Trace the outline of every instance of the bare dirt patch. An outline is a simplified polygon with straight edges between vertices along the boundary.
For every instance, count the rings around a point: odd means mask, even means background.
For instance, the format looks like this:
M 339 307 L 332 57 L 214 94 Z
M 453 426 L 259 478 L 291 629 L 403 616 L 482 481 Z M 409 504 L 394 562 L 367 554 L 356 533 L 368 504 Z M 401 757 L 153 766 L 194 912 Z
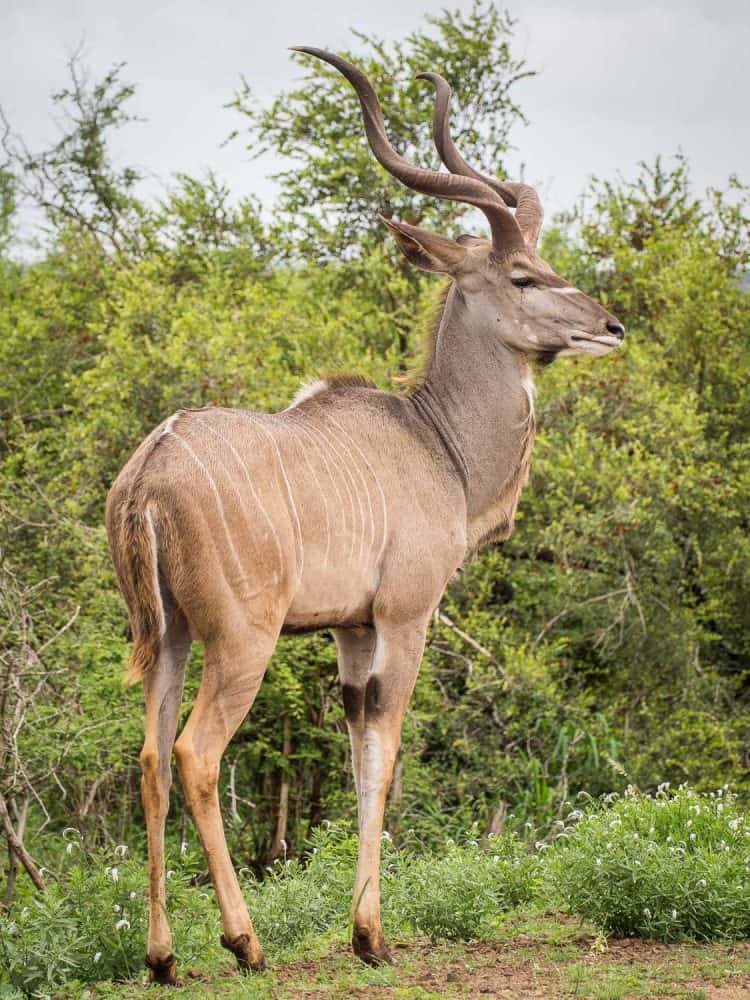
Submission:
M 669 945 L 638 939 L 610 939 L 606 944 L 591 934 L 572 934 L 553 943 L 522 933 L 507 941 L 485 942 L 463 947 L 414 943 L 397 949 L 399 967 L 363 973 L 357 970 L 345 949 L 337 949 L 322 960 L 293 963 L 276 969 L 279 998 L 375 997 L 380 996 L 426 998 L 436 997 L 519 998 L 535 1000 L 574 997 L 592 997 L 615 1000 L 637 997 L 676 996 L 712 1000 L 750 1000 L 750 944 L 731 946 Z

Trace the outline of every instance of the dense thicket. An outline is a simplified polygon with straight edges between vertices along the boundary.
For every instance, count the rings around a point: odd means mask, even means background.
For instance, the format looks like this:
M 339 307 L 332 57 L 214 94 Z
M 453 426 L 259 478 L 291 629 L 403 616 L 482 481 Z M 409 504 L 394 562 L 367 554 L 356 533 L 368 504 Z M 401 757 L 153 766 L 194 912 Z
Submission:
M 143 434 L 177 407 L 218 404 L 270 410 L 286 406 L 301 380 L 332 368 L 356 368 L 392 390 L 416 353 L 440 284 L 407 269 L 374 221 L 379 209 L 450 231 L 460 220 L 455 207 L 418 198 L 395 187 L 365 151 L 356 101 L 344 85 L 318 66 L 306 70 L 315 81 L 259 110 L 246 88 L 235 98 L 254 149 L 264 144 L 297 160 L 281 178 L 281 203 L 263 216 L 254 201 L 236 202 L 216 178 L 176 177 L 171 195 L 157 205 L 138 199 L 138 172 L 111 163 L 110 132 L 128 122 L 129 88 L 118 68 L 93 85 L 73 66 L 72 84 L 54 98 L 67 123 L 61 140 L 51 149 L 31 151 L 9 136 L 0 188 L 0 789 L 13 826 L 40 861 L 53 868 L 61 829 L 76 826 L 89 844 L 139 841 L 138 756 L 142 732 L 140 692 L 121 683 L 127 648 L 126 619 L 107 555 L 101 515 L 108 486 Z M 627 348 L 603 360 L 560 360 L 538 375 L 540 434 L 514 537 L 472 560 L 450 586 L 434 629 L 408 718 L 387 821 L 394 836 L 427 841 L 470 824 L 548 827 L 575 793 L 690 779 L 699 788 L 730 783 L 747 796 L 750 736 L 750 386 L 748 382 L 750 304 L 745 281 L 750 255 L 746 194 L 737 183 L 701 198 L 692 193 L 685 161 L 642 166 L 635 182 L 595 183 L 577 210 L 547 229 L 543 251 L 555 268 L 612 308 L 628 329 Z M 292 852 L 320 819 L 350 815 L 354 807 L 332 640 L 322 635 L 281 642 L 253 711 L 226 753 L 221 792 L 234 857 L 240 865 L 261 862 L 285 840 Z M 469 17 L 447 12 L 396 49 L 358 37 L 356 55 L 382 89 L 398 148 L 435 165 L 428 138 L 431 94 L 404 79 L 426 64 L 446 67 L 464 111 L 455 128 L 470 158 L 500 173 L 510 127 L 520 118 L 512 86 L 526 70 L 511 54 L 512 22 L 495 8 L 478 5 Z M 31 263 L 19 250 L 15 206 L 30 200 L 42 210 L 46 228 Z M 176 789 L 170 836 L 194 837 Z M 277 827 L 282 785 L 289 787 L 290 815 Z M 186 708 L 199 672 L 199 650 L 193 651 Z

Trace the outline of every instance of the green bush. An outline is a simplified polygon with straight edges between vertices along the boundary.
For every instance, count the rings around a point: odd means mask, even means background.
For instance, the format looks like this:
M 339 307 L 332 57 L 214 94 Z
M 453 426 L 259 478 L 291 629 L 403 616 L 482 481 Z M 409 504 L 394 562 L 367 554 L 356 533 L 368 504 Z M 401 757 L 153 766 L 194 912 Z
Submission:
M 245 885 L 245 893 L 253 923 L 261 941 L 270 954 L 287 951 L 306 939 L 323 933 L 338 925 L 343 928 L 348 920 L 356 866 L 357 840 L 346 828 L 327 825 L 312 832 L 310 840 L 311 853 L 306 861 L 295 859 L 277 863 L 267 869 L 262 879 L 250 874 Z
M 545 861 L 549 879 L 568 908 L 574 913 L 599 925 L 605 932 L 671 941 L 683 939 L 712 940 L 737 940 L 750 937 L 750 819 L 738 810 L 735 798 L 724 790 L 704 795 L 682 786 L 674 793 L 662 785 L 653 797 L 630 790 L 623 799 L 610 796 L 570 815 Z
M 36 895 L 25 880 L 19 887 L 19 897 L 10 913 L 0 912 L 0 986 L 5 981 L 25 996 L 47 995 L 67 984 L 129 979 L 143 974 L 147 924 L 147 868 L 143 859 L 127 859 L 124 845 L 110 852 L 85 853 L 78 841 L 69 841 L 71 865 L 55 879 L 50 879 L 46 892 Z M 183 862 L 177 870 L 168 871 L 168 900 L 178 958 L 193 963 L 217 945 L 219 933 L 216 907 L 208 894 L 189 888 L 193 874 L 188 863 Z
M 471 940 L 488 933 L 500 914 L 532 898 L 539 862 L 516 837 L 490 838 L 485 848 L 470 840 L 462 844 L 449 842 L 444 853 L 416 856 L 396 849 L 388 837 L 384 838 L 381 877 L 385 929 L 389 934 L 416 931 L 434 939 Z M 261 881 L 253 877 L 249 882 L 248 904 L 258 934 L 270 952 L 287 950 L 308 938 L 338 928 L 343 930 L 350 916 L 358 840 L 344 828 L 330 826 L 312 834 L 312 854 L 306 864 L 296 860 L 274 865 Z
M 443 856 L 428 856 L 404 863 L 392 891 L 395 897 L 392 904 L 393 911 L 404 923 L 432 939 L 469 940 L 480 938 L 491 930 L 501 913 L 532 899 L 538 868 L 538 859 L 528 853 L 527 847 L 514 837 L 490 838 L 485 849 L 472 840 L 463 844 L 449 843 Z

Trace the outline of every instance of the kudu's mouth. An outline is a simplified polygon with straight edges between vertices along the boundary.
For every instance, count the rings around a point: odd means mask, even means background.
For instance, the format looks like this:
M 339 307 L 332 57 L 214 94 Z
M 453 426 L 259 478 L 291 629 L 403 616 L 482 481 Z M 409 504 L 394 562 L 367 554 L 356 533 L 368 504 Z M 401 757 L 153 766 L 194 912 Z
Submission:
M 568 348 L 578 353 L 604 354 L 622 345 L 623 338 L 610 333 L 593 335 L 582 331 L 568 334 Z

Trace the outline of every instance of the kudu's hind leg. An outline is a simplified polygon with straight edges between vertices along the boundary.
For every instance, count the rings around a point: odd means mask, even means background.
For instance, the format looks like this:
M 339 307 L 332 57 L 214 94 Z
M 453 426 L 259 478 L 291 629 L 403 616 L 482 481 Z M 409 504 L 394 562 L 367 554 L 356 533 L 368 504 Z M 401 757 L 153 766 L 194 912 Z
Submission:
M 358 787 L 359 813 L 359 855 L 353 902 L 353 950 L 367 964 L 392 963 L 382 932 L 380 909 L 380 857 L 384 810 L 400 741 L 403 718 L 416 680 L 424 649 L 427 622 L 425 618 L 408 624 L 377 623 L 375 648 L 370 668 L 360 689 L 362 707 Z
M 157 663 L 143 678 L 146 712 L 145 739 L 140 757 L 142 773 L 141 792 L 147 830 L 149 865 L 150 904 L 146 962 L 154 982 L 173 985 L 176 981 L 176 968 L 172 950 L 172 936 L 167 917 L 164 860 L 164 835 L 171 783 L 171 758 L 181 702 L 186 661 L 191 642 L 187 625 L 182 613 L 176 610 L 171 613 Z
M 222 944 L 234 953 L 241 971 L 261 969 L 265 966 L 262 948 L 254 931 L 226 843 L 220 809 L 218 786 L 220 762 L 227 744 L 252 706 L 277 639 L 266 632 L 239 628 L 234 634 L 211 643 L 206 649 L 204 673 L 194 707 L 175 745 L 175 753 L 183 786 L 202 844 L 220 907 L 223 931 Z

